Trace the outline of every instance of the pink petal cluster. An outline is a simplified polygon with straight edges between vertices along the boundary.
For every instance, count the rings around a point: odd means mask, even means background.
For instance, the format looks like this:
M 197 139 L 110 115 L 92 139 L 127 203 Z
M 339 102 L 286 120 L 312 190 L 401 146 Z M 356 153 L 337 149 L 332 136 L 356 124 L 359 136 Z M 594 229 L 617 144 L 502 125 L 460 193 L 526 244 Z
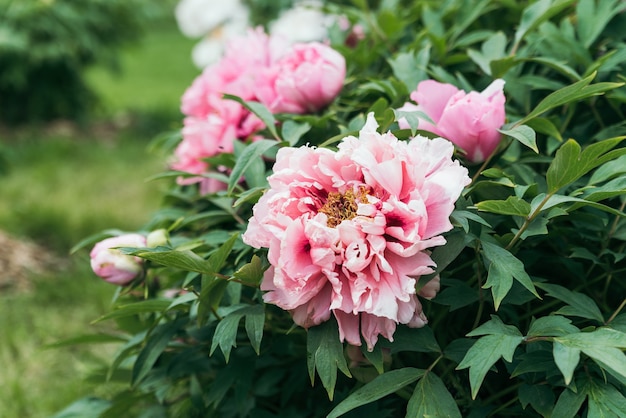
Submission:
M 338 322 L 341 340 L 361 346 L 361 336 L 372 350 L 380 334 L 391 341 L 398 323 L 421 328 L 427 321 L 416 293 L 416 281 L 419 276 L 432 273 L 435 264 L 430 257 L 430 248 L 446 244 L 441 234 L 452 228 L 449 217 L 462 190 L 470 181 L 466 169 L 452 159 L 453 145 L 443 138 L 428 139 L 418 135 L 409 142 L 400 141 L 392 133 L 378 134 L 375 118 L 370 114 L 358 138 L 351 136 L 344 139 L 336 152 L 322 148 L 280 148 L 272 174 L 268 179 L 270 187 L 255 206 L 247 230 L 243 236 L 244 242 L 256 248 L 267 247 L 270 266 L 261 284 L 265 300 L 291 312 L 295 322 L 304 327 L 314 326 L 329 319 L 332 313 Z M 435 296 L 438 279 L 426 288 L 426 296 Z
M 142 259 L 137 257 L 122 254 L 116 247 L 146 247 L 146 239 L 143 235 L 137 234 L 127 234 L 105 239 L 97 243 L 90 252 L 91 264 L 92 270 L 101 278 L 110 283 L 122 286 L 129 284 L 142 270 Z
M 220 154 L 233 152 L 234 141 L 247 139 L 264 126 L 261 120 L 237 102 L 223 98 L 223 93 L 235 95 L 247 101 L 260 101 L 273 112 L 305 113 L 317 111 L 331 102 L 341 90 L 345 76 L 345 60 L 340 54 L 329 47 L 319 43 L 309 43 L 289 45 L 283 38 L 267 36 L 260 27 L 230 41 L 221 60 L 203 71 L 182 96 L 181 111 L 185 115 L 182 131 L 183 139 L 175 151 L 175 162 L 170 166 L 174 169 L 200 175 L 209 171 L 209 165 L 204 159 Z M 225 186 L 218 181 L 199 177 L 179 181 L 184 184 L 201 181 L 206 192 L 216 191 Z
M 474 91 L 467 93 L 450 84 L 441 83 L 433 80 L 426 80 L 419 83 L 416 90 L 410 94 L 411 99 L 419 104 L 406 103 L 400 110 L 411 111 L 423 111 L 435 124 L 420 119 L 418 129 L 428 131 L 448 139 L 464 151 L 468 160 L 474 163 L 481 163 L 492 154 L 497 147 L 501 139 L 501 134 L 497 131 L 505 123 L 505 97 L 503 93 L 504 80 L 496 79 L 485 90 L 479 93 Z M 401 121 L 400 128 L 408 128 L 406 121 Z

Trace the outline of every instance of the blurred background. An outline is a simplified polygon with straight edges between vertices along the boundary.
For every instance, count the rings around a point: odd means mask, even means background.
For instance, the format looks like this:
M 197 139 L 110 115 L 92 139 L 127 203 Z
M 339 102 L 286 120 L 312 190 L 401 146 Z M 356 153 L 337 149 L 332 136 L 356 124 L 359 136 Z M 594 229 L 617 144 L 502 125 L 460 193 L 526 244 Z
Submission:
M 169 155 L 150 146 L 154 138 L 181 128 L 180 97 L 204 66 L 220 55 L 222 39 L 250 24 L 266 23 L 291 1 L 247 1 L 105 0 L 0 0 L 0 365 L 0 418 L 51 417 L 78 397 L 109 390 L 99 369 L 105 371 L 116 346 L 56 344 L 99 330 L 108 324 L 91 322 L 107 311 L 116 287 L 99 280 L 90 270 L 87 248 L 70 256 L 71 248 L 86 237 L 107 229 L 138 230 L 158 208 L 166 184 L 145 180 L 167 168 Z M 227 28 L 230 21 L 237 29 Z

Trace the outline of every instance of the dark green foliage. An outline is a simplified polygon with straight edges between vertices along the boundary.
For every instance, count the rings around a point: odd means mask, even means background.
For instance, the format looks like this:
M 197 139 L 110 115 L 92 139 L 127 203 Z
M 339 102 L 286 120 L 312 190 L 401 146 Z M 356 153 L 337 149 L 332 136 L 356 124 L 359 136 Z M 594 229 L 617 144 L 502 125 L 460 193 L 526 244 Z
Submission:
M 492 1 L 454 0 L 443 1 L 357 0 L 347 3 L 328 2 L 326 6 L 363 25 L 368 36 L 353 48 L 345 46 L 340 35 L 332 40 L 347 58 L 348 76 L 341 96 L 318 116 L 269 115 L 258 103 L 248 106 L 271 126 L 263 135 L 280 141 L 237 145 L 233 155 L 218 155 L 211 162 L 234 170 L 226 191 L 200 197 L 194 187 L 172 186 L 163 208 L 145 229 L 167 228 L 171 238 L 167 246 L 132 251 L 147 261 L 146 282 L 120 293 L 116 315 L 129 320 L 120 326 L 127 340 L 110 370 L 137 370 L 128 390 L 112 401 L 111 412 L 123 405 L 165 407 L 172 416 L 334 417 L 341 416 L 559 416 L 626 416 L 626 328 L 623 274 L 626 270 L 626 198 L 624 126 L 626 33 L 615 29 L 626 22 L 623 2 L 586 0 Z M 398 130 L 396 111 L 421 79 L 431 78 L 469 90 L 481 90 L 499 76 L 506 81 L 507 121 L 499 150 L 482 166 L 469 166 L 472 179 L 451 218 L 456 228 L 447 235 L 449 244 L 434 251 L 443 288 L 439 296 L 423 305 L 431 323 L 419 331 L 399 326 L 392 343 L 381 338 L 373 352 L 365 354 L 338 341 L 336 324 L 330 320 L 307 331 L 294 326 L 289 314 L 271 305 L 264 305 L 258 285 L 269 264 L 266 251 L 252 251 L 239 238 L 270 173 L 272 154 L 277 147 L 307 144 L 330 147 L 362 127 L 366 112 L 374 112 L 380 127 L 406 139 L 410 130 Z M 160 289 L 185 289 L 165 307 Z M 163 177 L 171 179 L 181 173 L 166 173 Z

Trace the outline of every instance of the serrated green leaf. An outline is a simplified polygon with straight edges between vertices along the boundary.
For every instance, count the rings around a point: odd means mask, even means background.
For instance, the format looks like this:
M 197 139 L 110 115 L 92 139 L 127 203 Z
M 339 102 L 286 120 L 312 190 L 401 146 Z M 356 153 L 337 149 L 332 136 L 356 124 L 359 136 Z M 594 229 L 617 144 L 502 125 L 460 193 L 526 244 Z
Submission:
M 491 288 L 496 310 L 497 310 L 501 302 L 508 293 L 512 286 L 513 279 L 517 280 L 520 284 L 538 298 L 540 298 L 531 279 L 526 272 L 522 262 L 505 249 L 495 244 L 486 241 L 482 241 L 482 247 L 485 258 L 489 261 L 488 278 L 483 288 Z
M 276 141 L 267 139 L 262 139 L 249 144 L 238 158 L 229 178 L 227 193 L 231 194 L 241 177 L 248 168 L 256 159 L 260 159 L 263 153 L 280 143 Z
M 360 406 L 373 402 L 399 390 L 421 378 L 424 374 L 424 370 L 412 368 L 404 368 L 386 372 L 378 376 L 370 382 L 358 389 L 341 402 L 328 414 L 326 418 L 336 418 Z
M 602 314 L 597 305 L 591 298 L 584 294 L 572 291 L 556 284 L 542 283 L 537 283 L 536 286 L 547 292 L 548 296 L 558 299 L 567 304 L 570 308 L 564 314 L 571 316 L 577 316 L 598 321 L 598 322 L 603 323 L 604 319 Z
M 522 335 L 516 336 L 500 334 L 495 335 L 487 335 L 478 339 L 474 345 L 469 350 L 461 362 L 456 368 L 458 371 L 469 367 L 469 375 L 472 397 L 472 399 L 475 399 L 485 377 L 490 368 L 502 357 L 510 363 L 516 348 L 523 340 Z
M 460 418 L 461 414 L 455 400 L 439 377 L 432 372 L 429 372 L 418 382 L 411 397 L 408 402 L 406 418 L 419 417 L 435 417 Z
M 579 349 L 564 345 L 557 341 L 553 342 L 553 356 L 557 366 L 563 375 L 566 386 L 569 385 L 573 377 L 573 374 L 580 360 L 580 351 Z
M 327 391 L 330 400 L 333 399 L 335 385 L 337 378 L 337 369 L 341 370 L 346 376 L 351 376 L 343 351 L 343 344 L 340 342 L 337 323 L 331 320 L 316 326 L 309 328 L 307 332 L 307 364 L 310 378 L 313 385 L 316 370 L 324 387 Z
M 534 151 L 535 153 L 539 153 L 536 142 L 536 134 L 534 130 L 530 127 L 526 125 L 515 125 L 512 129 L 504 130 L 499 130 L 499 132 L 512 138 L 518 141 L 522 144 Z
M 531 206 L 527 201 L 515 196 L 510 196 L 505 200 L 488 200 L 482 201 L 476 204 L 477 209 L 480 211 L 507 215 L 527 217 L 530 215 Z

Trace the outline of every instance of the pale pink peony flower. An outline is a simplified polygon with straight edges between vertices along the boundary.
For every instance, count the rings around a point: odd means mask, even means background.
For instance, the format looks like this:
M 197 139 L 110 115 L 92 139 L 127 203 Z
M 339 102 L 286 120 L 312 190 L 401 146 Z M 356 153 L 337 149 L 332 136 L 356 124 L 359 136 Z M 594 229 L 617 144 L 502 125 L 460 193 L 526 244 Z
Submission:
M 295 322 L 304 327 L 317 325 L 334 315 L 339 325 L 340 339 L 354 345 L 361 345 L 361 336 L 371 351 L 380 334 L 391 341 L 398 323 L 420 328 L 427 322 L 416 294 L 416 277 L 433 272 L 434 263 L 430 257 L 430 248 L 445 244 L 442 234 L 452 228 L 449 217 L 462 190 L 470 181 L 466 169 L 452 159 L 453 145 L 443 138 L 428 139 L 419 135 L 408 142 L 400 141 L 390 133 L 379 135 L 374 117 L 370 114 L 358 138 L 350 136 L 344 139 L 336 152 L 322 148 L 281 148 L 277 155 L 273 173 L 268 179 L 270 187 L 255 206 L 247 230 L 243 236 L 244 242 L 256 248 L 269 248 L 268 259 L 272 267 L 266 273 L 260 288 L 265 291 L 264 300 L 290 311 Z
M 485 90 L 479 93 L 474 91 L 467 93 L 450 84 L 441 83 L 433 80 L 426 80 L 419 83 L 416 90 L 409 97 L 419 105 L 407 103 L 400 110 L 410 111 L 415 110 L 425 112 L 434 123 L 434 125 L 424 120 L 420 120 L 418 129 L 428 131 L 448 139 L 464 151 L 468 160 L 474 163 L 482 162 L 490 156 L 497 147 L 501 139 L 501 134 L 497 131 L 505 123 L 505 97 L 503 93 L 504 80 L 496 79 Z M 406 121 L 400 121 L 400 128 L 408 128 Z
M 90 253 L 92 271 L 101 278 L 110 283 L 122 286 L 129 284 L 142 270 L 143 259 L 136 257 L 123 254 L 115 247 L 142 247 L 146 246 L 146 238 L 138 234 L 127 234 L 105 239 L 99 242 L 95 245 Z
M 279 113 L 293 113 L 300 114 L 318 111 L 330 103 L 338 95 L 342 88 L 346 72 L 346 65 L 344 57 L 338 52 L 326 45 L 316 42 L 296 44 L 274 65 L 262 74 L 257 92 L 259 98 L 271 111 Z

